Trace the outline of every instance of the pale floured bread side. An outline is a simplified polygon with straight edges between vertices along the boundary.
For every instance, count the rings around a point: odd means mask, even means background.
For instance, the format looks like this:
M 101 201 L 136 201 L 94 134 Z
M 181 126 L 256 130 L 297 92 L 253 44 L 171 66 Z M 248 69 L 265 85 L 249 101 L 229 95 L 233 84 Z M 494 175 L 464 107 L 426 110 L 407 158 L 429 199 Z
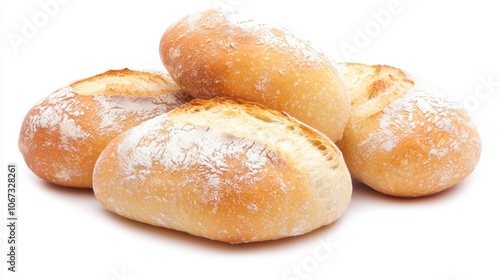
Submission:
M 331 223 L 339 217 L 349 204 L 352 190 L 351 179 L 340 152 L 326 136 L 286 115 L 254 103 L 224 99 L 195 100 L 168 113 L 141 124 L 113 140 L 98 159 L 94 173 L 94 193 L 101 204 L 109 210 L 129 218 L 150 224 L 178 230 L 215 240 L 233 243 L 261 241 L 299 235 Z
M 276 24 L 262 23 L 246 17 L 234 10 L 209 10 L 188 16 L 169 27 L 161 38 L 160 53 L 163 63 L 176 82 L 187 92 L 196 98 L 209 99 L 215 97 L 230 97 L 260 103 L 272 109 L 286 112 L 303 122 L 319 130 L 336 142 L 340 138 L 350 115 L 349 95 L 335 62 L 328 56 L 315 48 L 309 43 Z
M 473 171 L 479 160 L 481 149 L 481 141 L 477 130 L 471 119 L 459 105 L 451 100 L 441 91 L 415 76 L 393 67 L 382 65 L 368 65 L 353 63 L 340 64 L 353 99 L 353 114 L 346 128 L 343 139 L 337 143 L 343 154 L 353 178 L 358 180 L 379 191 L 393 196 L 414 197 L 428 195 L 447 189 L 465 178 Z
M 73 83 L 54 92 L 36 104 L 27 114 L 23 122 L 19 138 L 19 148 L 29 168 L 39 177 L 49 182 L 64 186 L 88 188 L 92 186 L 92 174 L 95 161 L 108 142 L 121 133 L 146 120 L 167 112 L 172 109 L 192 99 L 174 84 L 167 74 L 124 69 L 122 70 L 113 70 Z

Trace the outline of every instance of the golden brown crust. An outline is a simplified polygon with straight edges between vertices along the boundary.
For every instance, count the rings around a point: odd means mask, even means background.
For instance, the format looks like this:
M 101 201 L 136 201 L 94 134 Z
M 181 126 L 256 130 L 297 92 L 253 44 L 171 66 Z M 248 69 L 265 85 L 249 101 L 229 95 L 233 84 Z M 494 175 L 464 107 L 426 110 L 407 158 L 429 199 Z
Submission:
M 110 71 L 93 77 L 78 81 L 51 94 L 35 105 L 27 114 L 23 122 L 19 139 L 19 148 L 29 168 L 39 177 L 49 182 L 65 186 L 88 188 L 92 186 L 92 173 L 95 161 L 104 148 L 114 137 L 145 120 L 166 112 L 192 99 L 177 87 L 172 86 L 173 82 L 164 74 L 123 69 Z
M 146 122 L 121 135 L 111 142 L 99 158 L 94 173 L 94 191 L 98 200 L 109 210 L 130 218 L 147 223 L 187 232 L 191 234 L 225 242 L 234 243 L 261 241 L 302 234 L 332 222 L 340 216 L 350 202 L 351 180 L 340 152 L 328 138 L 285 114 L 271 110 L 261 105 L 238 100 L 215 99 L 192 101 L 164 115 Z
M 373 188 L 388 195 L 411 197 L 429 195 L 447 189 L 462 180 L 473 171 L 480 157 L 481 145 L 479 134 L 471 119 L 462 108 L 450 100 L 439 91 L 416 77 L 394 67 L 379 65 L 348 64 L 340 64 L 350 91 L 353 96 L 353 114 L 347 126 L 343 139 L 337 143 L 343 154 L 353 178 L 361 181 Z
M 163 63 L 176 82 L 190 94 L 197 98 L 208 99 L 214 97 L 231 97 L 263 104 L 270 108 L 286 112 L 307 124 L 321 131 L 335 141 L 340 138 L 350 115 L 349 96 L 339 72 L 331 58 L 315 49 L 307 42 L 296 37 L 281 27 L 261 23 L 248 19 L 233 11 L 208 10 L 204 12 L 186 17 L 166 30 L 160 42 L 160 53 Z
M 126 68 L 118 70 L 109 70 L 100 74 L 73 82 L 70 86 L 77 94 L 86 95 L 109 96 L 119 95 L 139 97 L 149 97 L 163 95 L 167 92 L 177 92 L 181 91 L 168 74 L 160 72 L 140 71 L 131 70 Z

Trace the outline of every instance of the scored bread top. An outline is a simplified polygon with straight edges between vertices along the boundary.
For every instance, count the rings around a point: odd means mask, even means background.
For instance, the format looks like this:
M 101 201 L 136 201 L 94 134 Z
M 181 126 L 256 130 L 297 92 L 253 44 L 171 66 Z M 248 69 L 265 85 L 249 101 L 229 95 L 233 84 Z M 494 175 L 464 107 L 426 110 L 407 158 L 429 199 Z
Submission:
M 165 94 L 165 92 L 170 92 L 181 91 L 180 89 L 170 77 L 167 72 L 136 71 L 126 68 L 119 70 L 110 70 L 100 74 L 75 82 L 70 85 L 75 93 L 86 95 L 109 96 L 115 95 L 128 96 L 143 96 L 150 97 Z
M 28 129 L 21 131 L 31 136 L 37 132 L 37 128 L 45 128 L 59 131 L 62 140 L 69 138 L 74 139 L 83 138 L 92 134 L 105 134 L 123 130 L 123 125 L 127 126 L 129 122 L 144 120 L 168 111 L 192 99 L 173 83 L 168 74 L 124 69 L 121 70 L 111 70 L 101 74 L 75 82 L 56 91 L 36 104 L 28 115 Z M 94 122 L 99 121 L 97 127 L 89 126 L 89 122 Z
M 420 135 L 434 138 L 433 133 L 442 132 L 452 136 L 455 142 L 452 146 L 457 147 L 459 141 L 467 139 L 468 130 L 458 129 L 465 125 L 472 128 L 476 128 L 471 120 L 463 110 L 459 104 L 451 100 L 443 91 L 414 75 L 394 67 L 383 65 L 368 65 L 352 63 L 344 63 L 340 66 L 345 74 L 349 89 L 352 95 L 353 115 L 349 125 L 356 126 L 359 130 L 363 125 L 367 130 L 373 130 L 367 139 L 360 143 L 360 147 L 365 147 L 374 151 L 380 148 L 385 151 L 390 152 L 400 141 Z M 369 121 L 378 121 L 378 125 L 374 126 L 366 125 Z M 433 148 L 430 153 L 438 153 Z
M 397 68 L 385 65 L 369 65 L 358 63 L 340 63 L 339 66 L 345 78 L 351 97 L 352 115 L 357 118 L 366 118 L 381 111 L 394 101 L 404 95 L 409 89 L 413 87 L 415 83 L 401 70 Z
M 414 75 L 394 67 L 383 65 L 369 65 L 353 63 L 342 63 L 340 66 L 346 78 L 347 85 L 353 98 L 353 113 L 344 133 L 344 137 L 338 144 L 344 155 L 353 177 L 386 193 L 402 196 L 417 196 L 429 194 L 454 185 L 474 170 L 479 158 L 481 143 L 477 130 L 471 119 L 459 104 L 451 100 L 443 91 Z
M 231 134 L 235 136 L 247 138 L 262 144 L 278 154 L 288 162 L 294 163 L 298 170 L 302 170 L 306 174 L 309 186 L 314 188 L 330 213 L 331 218 L 337 218 L 339 213 L 334 213 L 339 207 L 337 199 L 344 196 L 328 193 L 332 190 L 331 185 L 336 171 L 344 166 L 342 155 L 334 143 L 321 133 L 314 129 L 297 121 L 284 112 L 269 110 L 265 107 L 256 103 L 244 102 L 237 100 L 217 98 L 210 101 L 195 100 L 169 114 L 170 118 L 175 120 L 176 115 L 180 115 L 183 121 L 190 124 L 203 123 Z
M 95 76 L 75 82 L 56 91 L 40 101 L 32 107 L 24 119 L 19 138 L 19 148 L 29 166 L 38 176 L 47 181 L 62 185 L 77 187 L 88 187 L 92 185 L 91 176 L 94 163 L 101 151 L 115 136 L 146 120 L 169 111 L 176 107 L 189 101 L 191 97 L 178 88 L 168 76 L 160 73 L 124 69 L 122 70 L 111 70 Z M 52 159 L 57 156 L 57 160 Z
M 127 217 L 152 224 L 180 230 L 213 239 L 234 243 L 266 240 L 302 234 L 332 222 L 341 215 L 349 203 L 352 190 L 350 177 L 340 152 L 328 138 L 287 115 L 250 102 L 218 98 L 210 100 L 195 100 L 166 114 L 145 122 L 114 139 L 99 158 L 94 174 L 94 190 L 99 201 L 110 210 Z
M 123 169 L 133 174 L 137 166 L 150 167 L 155 159 L 160 161 L 169 171 L 176 166 L 190 165 L 211 164 L 205 179 L 215 185 L 220 181 L 219 175 L 224 169 L 226 157 L 238 157 L 245 152 L 246 160 L 245 165 L 250 172 L 241 177 L 242 180 L 255 180 L 260 167 L 264 166 L 268 159 L 281 160 L 292 163 L 307 176 L 307 182 L 317 193 L 332 220 L 338 217 L 339 213 L 334 213 L 337 208 L 344 209 L 344 202 L 336 201 L 346 194 L 335 195 L 330 193 L 332 181 L 339 169 L 345 168 L 342 156 L 339 150 L 328 138 L 317 131 L 293 119 L 285 113 L 270 110 L 259 104 L 224 98 L 216 98 L 211 100 L 195 100 L 172 111 L 166 116 L 174 125 L 169 129 L 167 153 L 158 155 L 154 153 L 157 145 L 165 145 L 166 141 L 161 135 L 163 128 L 158 126 L 159 131 L 151 131 L 143 136 L 143 132 L 138 129 L 132 132 L 120 146 L 119 153 L 128 158 L 121 160 Z M 157 135 L 157 140 L 150 143 L 145 150 L 138 148 L 141 141 L 149 135 Z

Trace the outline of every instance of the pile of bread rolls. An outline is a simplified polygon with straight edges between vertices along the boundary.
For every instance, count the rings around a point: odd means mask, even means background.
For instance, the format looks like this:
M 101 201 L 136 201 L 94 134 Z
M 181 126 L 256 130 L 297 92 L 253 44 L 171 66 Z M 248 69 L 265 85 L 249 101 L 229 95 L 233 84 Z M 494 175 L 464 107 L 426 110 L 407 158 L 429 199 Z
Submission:
M 433 194 L 455 185 L 473 171 L 480 157 L 481 143 L 478 131 L 465 111 L 440 91 L 413 75 L 391 66 L 348 63 L 336 64 L 330 57 L 280 26 L 258 22 L 243 16 L 237 11 L 208 10 L 184 18 L 170 26 L 160 40 L 160 57 L 169 74 L 125 69 L 110 71 L 72 83 L 58 90 L 35 105 L 25 116 L 19 139 L 19 148 L 28 166 L 38 177 L 55 184 L 71 187 L 93 188 L 96 198 L 108 210 L 135 220 L 225 242 L 236 243 L 270 240 L 303 234 L 331 223 L 341 216 L 351 200 L 353 178 L 385 194 L 403 197 L 415 197 Z

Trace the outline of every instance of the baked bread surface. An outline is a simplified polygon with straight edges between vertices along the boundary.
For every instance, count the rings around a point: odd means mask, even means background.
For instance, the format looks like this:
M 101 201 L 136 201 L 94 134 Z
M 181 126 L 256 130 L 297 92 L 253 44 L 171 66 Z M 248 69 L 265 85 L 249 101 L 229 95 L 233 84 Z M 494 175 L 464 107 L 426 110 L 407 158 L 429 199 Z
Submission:
M 94 192 L 100 203 L 109 210 L 126 217 L 150 224 L 187 232 L 191 234 L 225 242 L 236 243 L 268 240 L 303 234 L 317 228 L 331 223 L 341 215 L 349 203 L 352 190 L 351 179 L 340 152 L 326 136 L 288 116 L 254 103 L 225 99 L 195 100 L 166 114 L 145 122 L 114 139 L 98 159 L 94 174 Z
M 146 120 L 164 113 L 193 99 L 176 86 L 167 73 L 161 73 L 124 69 L 122 70 L 111 70 L 95 76 L 77 81 L 56 91 L 45 98 L 32 107 L 25 117 L 21 129 L 19 139 L 19 148 L 29 168 L 39 177 L 49 182 L 63 186 L 87 188 L 92 187 L 92 175 L 95 162 L 100 153 L 114 137 Z
M 208 99 L 215 97 L 230 97 L 255 102 L 276 110 L 284 111 L 303 122 L 321 131 L 335 142 L 340 138 L 350 115 L 349 95 L 335 62 L 328 56 L 315 48 L 308 42 L 296 36 L 287 30 L 275 24 L 258 22 L 232 10 L 210 10 L 185 17 L 167 29 L 161 39 L 160 52 L 163 63 L 178 85 L 195 98 Z
M 471 119 L 459 104 L 451 100 L 440 90 L 414 75 L 393 67 L 384 65 L 370 65 L 354 63 L 342 63 L 340 65 L 352 97 L 352 116 L 347 126 L 342 140 L 337 143 L 344 156 L 352 177 L 383 193 L 396 196 L 411 197 L 428 195 L 447 189 L 465 178 L 473 171 L 479 160 L 481 151 L 481 142 L 479 134 Z

